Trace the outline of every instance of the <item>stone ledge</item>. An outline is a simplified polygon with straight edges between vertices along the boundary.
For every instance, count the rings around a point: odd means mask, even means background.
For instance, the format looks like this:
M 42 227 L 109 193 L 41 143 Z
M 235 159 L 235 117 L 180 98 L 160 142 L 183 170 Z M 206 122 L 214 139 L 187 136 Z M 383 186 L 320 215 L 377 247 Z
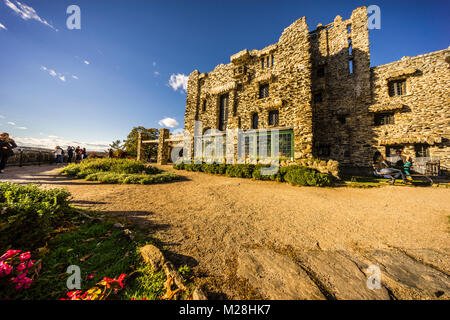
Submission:
M 385 139 L 379 139 L 378 142 L 379 145 L 389 145 L 404 144 L 425 143 L 430 145 L 442 143 L 442 137 L 436 136 L 408 136 L 406 137 L 395 138 Z
M 404 105 L 400 104 L 393 105 L 377 104 L 375 105 L 373 105 L 368 108 L 368 111 L 371 112 L 375 113 L 387 111 L 399 110 L 403 109 Z

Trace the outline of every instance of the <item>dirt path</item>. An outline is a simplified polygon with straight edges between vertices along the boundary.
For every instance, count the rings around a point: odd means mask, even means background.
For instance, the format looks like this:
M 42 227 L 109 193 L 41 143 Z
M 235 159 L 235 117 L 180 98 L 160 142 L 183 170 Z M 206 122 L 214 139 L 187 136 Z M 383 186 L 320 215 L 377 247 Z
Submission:
M 449 236 L 450 188 L 387 187 L 366 189 L 346 188 L 317 188 L 295 187 L 285 184 L 224 177 L 190 172 L 178 172 L 186 178 L 180 182 L 148 186 L 134 185 L 106 185 L 69 179 L 56 175 L 55 167 L 36 167 L 10 168 L 0 177 L 0 181 L 23 183 L 39 182 L 46 186 L 67 188 L 72 194 L 76 205 L 86 208 L 125 215 L 162 241 L 172 259 L 179 263 L 188 263 L 204 274 L 204 282 L 209 290 L 222 293 L 229 298 L 244 298 L 259 297 L 277 299 L 382 299 L 393 298 L 408 299 L 415 298 L 424 299 L 449 298 L 450 290 L 450 241 Z M 378 270 L 381 275 L 381 288 L 372 290 L 367 287 L 367 277 Z

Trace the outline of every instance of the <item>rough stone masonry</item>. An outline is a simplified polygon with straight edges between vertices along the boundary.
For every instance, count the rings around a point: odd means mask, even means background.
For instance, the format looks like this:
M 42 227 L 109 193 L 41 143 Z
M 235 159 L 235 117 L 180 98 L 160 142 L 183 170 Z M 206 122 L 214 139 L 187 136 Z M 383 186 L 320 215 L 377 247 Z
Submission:
M 370 67 L 369 35 L 366 7 L 359 7 L 353 11 L 350 18 L 344 21 L 338 14 L 333 22 L 326 25 L 319 24 L 315 30 L 310 32 L 304 16 L 285 29 L 276 43 L 259 50 L 243 50 L 231 56 L 229 64 L 219 64 L 212 72 L 204 73 L 195 70 L 189 75 L 185 116 L 185 130 L 193 134 L 195 121 L 202 121 L 200 135 L 209 129 L 218 129 L 224 136 L 227 129 L 254 130 L 255 134 L 259 132 L 272 129 L 280 129 L 280 156 L 292 160 L 314 158 L 339 161 L 341 168 L 357 168 L 367 170 L 371 167 L 374 155 L 377 151 L 388 158 L 400 149 L 417 161 L 438 159 L 444 173 L 450 171 L 450 108 L 449 104 L 450 48 L 413 57 L 405 57 L 400 60 L 385 65 Z M 245 153 L 249 152 L 253 140 L 249 137 L 244 143 Z M 237 154 L 240 143 L 235 139 L 233 153 Z

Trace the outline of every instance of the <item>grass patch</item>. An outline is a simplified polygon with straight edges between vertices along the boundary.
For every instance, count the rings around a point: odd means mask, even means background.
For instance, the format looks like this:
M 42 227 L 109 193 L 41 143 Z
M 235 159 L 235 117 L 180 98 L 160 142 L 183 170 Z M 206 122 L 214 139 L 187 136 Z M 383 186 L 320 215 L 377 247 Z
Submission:
M 141 185 L 160 183 L 164 183 L 172 181 L 179 180 L 179 176 L 172 172 L 167 171 L 163 171 L 155 167 L 150 166 L 140 161 L 125 159 L 87 159 L 78 164 L 70 164 L 63 169 L 61 173 L 74 178 L 85 179 L 88 181 L 96 181 L 109 184 L 143 184 Z

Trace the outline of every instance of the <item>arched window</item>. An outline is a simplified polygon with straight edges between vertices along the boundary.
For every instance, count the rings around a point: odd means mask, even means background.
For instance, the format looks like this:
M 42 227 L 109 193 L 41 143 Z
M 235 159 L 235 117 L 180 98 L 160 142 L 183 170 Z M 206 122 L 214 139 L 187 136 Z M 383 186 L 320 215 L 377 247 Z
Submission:
M 256 113 L 254 113 L 252 117 L 252 129 L 258 129 L 258 114 Z

